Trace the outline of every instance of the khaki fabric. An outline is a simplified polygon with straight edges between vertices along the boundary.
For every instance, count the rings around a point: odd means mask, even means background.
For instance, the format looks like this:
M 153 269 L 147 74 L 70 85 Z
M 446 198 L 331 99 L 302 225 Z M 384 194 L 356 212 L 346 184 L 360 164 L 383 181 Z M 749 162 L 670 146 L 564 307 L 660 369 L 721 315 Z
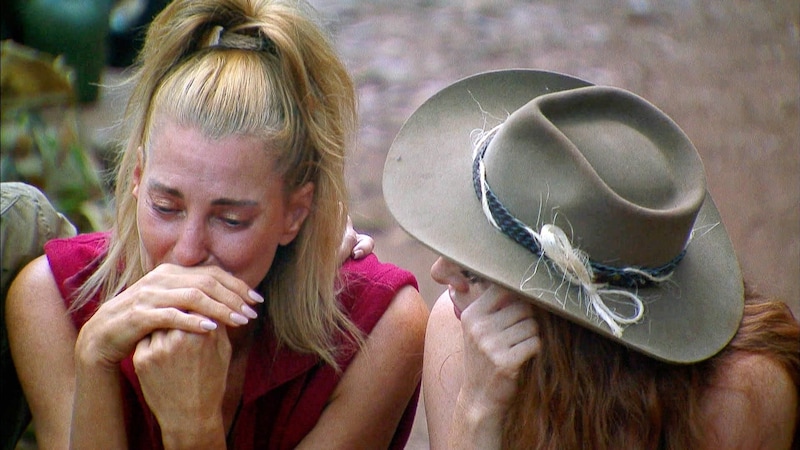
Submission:
M 3 450 L 14 449 L 18 440 L 30 421 L 30 414 L 19 384 L 10 354 L 5 321 L 5 300 L 12 280 L 26 264 L 42 254 L 44 243 L 53 238 L 72 236 L 76 234 L 76 229 L 66 218 L 55 210 L 43 193 L 34 187 L 23 183 L 13 182 L 2 182 L 0 186 L 1 209 L 0 228 L 0 253 L 2 257 L 2 272 L 0 280 L 0 319 L 2 319 L 2 332 L 0 336 L 0 377 L 3 395 L 0 422 L 0 446 Z

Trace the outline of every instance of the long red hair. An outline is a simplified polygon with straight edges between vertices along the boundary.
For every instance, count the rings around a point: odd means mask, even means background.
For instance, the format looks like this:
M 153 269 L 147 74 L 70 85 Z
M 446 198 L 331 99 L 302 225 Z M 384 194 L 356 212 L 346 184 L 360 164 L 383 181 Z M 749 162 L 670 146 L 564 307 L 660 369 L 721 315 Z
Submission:
M 796 386 L 800 386 L 800 327 L 787 306 L 782 302 L 766 300 L 748 289 L 742 323 L 734 338 L 720 353 L 705 361 L 690 365 L 668 364 L 640 354 L 559 317 L 543 311 L 537 316 L 542 344 L 542 352 L 526 364 L 521 374 L 519 395 L 506 416 L 503 439 L 503 449 L 567 449 L 580 448 L 603 449 L 676 449 L 699 448 L 704 441 L 700 403 L 705 391 L 713 382 L 714 370 L 740 351 L 768 355 L 785 368 Z M 797 436 L 799 430 L 795 426 L 795 443 L 800 442 Z

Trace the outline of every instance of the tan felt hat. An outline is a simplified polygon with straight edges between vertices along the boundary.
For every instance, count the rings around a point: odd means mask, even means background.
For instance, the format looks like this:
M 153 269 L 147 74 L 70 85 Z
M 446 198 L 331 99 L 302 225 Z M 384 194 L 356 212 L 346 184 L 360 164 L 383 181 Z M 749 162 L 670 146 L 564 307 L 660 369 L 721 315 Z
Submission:
M 533 303 L 652 357 L 669 362 L 690 363 L 710 357 L 727 344 L 738 327 L 743 309 L 743 285 L 741 272 L 729 238 L 706 187 L 702 163 L 691 141 L 669 117 L 645 99 L 622 89 L 595 85 L 564 74 L 533 70 L 504 70 L 477 74 L 454 83 L 434 95 L 412 114 L 394 141 L 384 168 L 383 191 L 390 211 L 407 232 L 434 251 L 489 280 L 530 298 Z

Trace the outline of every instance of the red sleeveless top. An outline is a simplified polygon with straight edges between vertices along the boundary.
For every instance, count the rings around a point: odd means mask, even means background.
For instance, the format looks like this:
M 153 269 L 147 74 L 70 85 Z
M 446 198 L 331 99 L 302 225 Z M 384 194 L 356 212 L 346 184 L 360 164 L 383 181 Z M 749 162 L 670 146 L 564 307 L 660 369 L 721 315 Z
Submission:
M 284 347 L 279 348 L 270 326 L 265 326 L 250 350 L 244 384 L 243 402 L 233 432 L 233 446 L 237 449 L 293 449 L 314 427 L 340 378 L 332 367 L 323 363 L 315 355 L 297 353 Z M 359 261 L 348 260 L 342 267 L 341 272 L 345 287 L 338 298 L 353 322 L 368 336 L 399 290 L 408 284 L 417 288 L 416 280 L 411 273 L 390 264 L 381 263 L 373 254 Z M 52 240 L 45 245 L 45 252 L 61 294 L 67 306 L 71 304 L 76 290 L 96 268 L 96 262 L 107 250 L 109 233 L 90 233 L 66 239 Z M 162 449 L 161 434 L 157 421 L 145 401 L 133 367 L 131 355 L 121 363 L 128 439 L 130 448 L 143 449 Z M 416 410 L 420 386 L 409 402 L 394 437 L 390 449 L 403 449 L 408 439 Z M 100 300 L 96 298 L 70 316 L 78 330 L 92 316 Z M 355 355 L 342 357 L 339 363 L 344 372 Z

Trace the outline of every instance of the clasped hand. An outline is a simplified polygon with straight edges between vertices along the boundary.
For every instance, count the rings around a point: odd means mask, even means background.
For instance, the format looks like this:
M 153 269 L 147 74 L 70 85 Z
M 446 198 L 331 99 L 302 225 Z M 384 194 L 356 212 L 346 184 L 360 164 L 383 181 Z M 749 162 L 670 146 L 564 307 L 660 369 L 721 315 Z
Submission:
M 264 300 L 242 281 L 215 266 L 185 267 L 169 264 L 163 264 L 148 273 L 131 286 L 103 304 L 81 330 L 76 347 L 78 358 L 88 364 L 97 364 L 115 367 L 134 350 L 135 346 L 144 338 L 159 330 L 179 330 L 192 333 L 206 334 L 220 326 L 237 327 L 247 323 L 247 319 L 256 317 L 253 307 Z
M 198 436 L 204 428 L 217 434 L 223 429 L 222 408 L 232 351 L 228 335 L 229 329 L 241 326 L 257 316 L 254 307 L 264 301 L 246 283 L 215 266 L 185 267 L 162 263 L 115 297 L 103 303 L 80 331 L 76 345 L 76 363 L 88 368 L 98 368 L 111 372 L 117 372 L 122 361 L 133 353 L 133 362 L 145 399 L 165 433 L 175 430 L 193 430 Z
M 205 334 L 191 333 L 180 330 L 158 330 L 143 338 L 137 345 L 133 357 L 133 363 L 146 401 L 155 415 L 163 432 L 193 430 L 198 433 L 203 429 L 213 431 L 223 430 L 222 407 L 231 355 L 231 346 L 225 326 Z

